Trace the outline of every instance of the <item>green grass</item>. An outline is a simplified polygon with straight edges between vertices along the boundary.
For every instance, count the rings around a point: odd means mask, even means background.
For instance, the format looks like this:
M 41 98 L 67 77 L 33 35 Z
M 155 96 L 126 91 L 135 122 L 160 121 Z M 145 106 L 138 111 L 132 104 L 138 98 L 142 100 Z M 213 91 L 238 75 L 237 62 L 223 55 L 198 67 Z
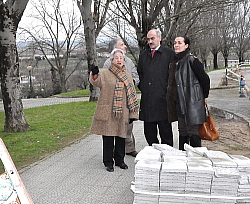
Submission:
M 62 93 L 54 96 L 58 97 L 86 97 L 90 96 L 90 92 L 89 89 L 85 89 L 83 90 L 78 90 L 70 92 L 69 92 Z M 136 88 L 136 92 L 138 93 L 140 92 L 138 88 L 139 87 L 134 87 Z
M 70 92 L 67 92 L 56 95 L 54 96 L 61 97 L 86 97 L 90 95 L 90 93 L 89 89 L 85 89 L 83 90 L 78 90 Z
M 41 107 L 23 110 L 27 121 L 31 127 L 29 131 L 22 133 L 10 133 L 4 132 L 4 112 L 0 112 L 0 131 L 1 137 L 5 144 L 17 169 L 20 169 L 51 154 L 88 135 L 96 105 L 96 102 L 75 102 L 71 103 Z
M 230 146 L 228 147 L 232 150 L 238 151 L 239 150 L 243 150 L 243 148 L 239 146 Z

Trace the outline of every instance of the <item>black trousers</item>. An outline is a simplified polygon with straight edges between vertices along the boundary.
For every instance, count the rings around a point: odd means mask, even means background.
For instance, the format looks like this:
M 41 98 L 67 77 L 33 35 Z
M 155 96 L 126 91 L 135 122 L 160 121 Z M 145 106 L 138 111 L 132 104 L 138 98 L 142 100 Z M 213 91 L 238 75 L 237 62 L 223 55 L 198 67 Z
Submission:
M 102 136 L 103 140 L 103 162 L 105 166 L 113 166 L 115 160 L 115 164 L 120 165 L 123 161 L 124 163 L 125 151 L 125 138 L 123 138 L 116 136 L 104 136 L 104 135 Z
M 144 132 L 147 143 L 148 143 L 151 147 L 153 143 L 159 144 L 159 141 L 157 137 L 158 132 L 157 130 L 157 126 L 158 126 L 160 138 L 161 138 L 161 144 L 167 144 L 171 146 L 173 146 L 173 136 L 171 123 L 168 122 L 168 120 L 163 120 L 165 121 L 149 122 L 144 122 Z

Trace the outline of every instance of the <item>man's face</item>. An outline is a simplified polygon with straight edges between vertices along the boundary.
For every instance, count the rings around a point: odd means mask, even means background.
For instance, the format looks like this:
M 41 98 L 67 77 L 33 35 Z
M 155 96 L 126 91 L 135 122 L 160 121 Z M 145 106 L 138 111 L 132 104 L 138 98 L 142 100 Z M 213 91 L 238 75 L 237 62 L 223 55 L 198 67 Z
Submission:
M 123 51 L 126 55 L 126 48 L 127 48 L 123 41 L 118 41 L 117 44 L 116 48 L 123 50 Z
M 157 36 L 157 34 L 155 30 L 150 30 L 147 35 L 147 41 L 151 49 L 155 49 L 156 48 L 160 45 L 161 37 Z

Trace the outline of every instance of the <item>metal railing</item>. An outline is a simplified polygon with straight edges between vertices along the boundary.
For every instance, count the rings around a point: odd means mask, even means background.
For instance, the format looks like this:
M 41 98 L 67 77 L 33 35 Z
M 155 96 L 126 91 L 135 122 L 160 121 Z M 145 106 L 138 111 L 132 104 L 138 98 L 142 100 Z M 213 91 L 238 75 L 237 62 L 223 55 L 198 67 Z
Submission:
M 240 80 L 241 75 L 240 77 L 240 75 L 234 72 L 227 68 L 226 69 L 226 78 L 229 79 L 234 80 L 239 82 Z M 228 72 L 229 73 L 232 75 L 236 76 L 236 78 L 235 78 L 228 76 Z

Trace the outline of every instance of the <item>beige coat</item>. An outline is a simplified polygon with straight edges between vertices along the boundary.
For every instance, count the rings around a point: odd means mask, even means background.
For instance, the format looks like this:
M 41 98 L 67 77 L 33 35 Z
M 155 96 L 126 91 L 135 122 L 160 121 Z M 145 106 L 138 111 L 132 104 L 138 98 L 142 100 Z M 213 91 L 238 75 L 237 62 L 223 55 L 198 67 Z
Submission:
M 129 110 L 127 106 L 126 91 L 125 92 L 126 87 L 124 87 L 123 93 L 122 116 L 118 119 L 113 117 L 112 107 L 113 103 L 114 92 L 117 78 L 110 70 L 106 69 L 100 69 L 98 78 L 94 81 L 92 78 L 92 73 L 90 73 L 90 82 L 92 85 L 100 88 L 100 96 L 98 101 L 91 128 L 90 133 L 95 134 L 109 136 L 118 136 L 126 139 L 127 131 L 127 127 L 129 120 L 129 118 L 133 118 L 138 119 L 138 112 L 134 113 L 129 113 Z M 133 84 L 133 81 L 131 75 L 125 71 L 126 75 L 128 76 L 129 82 Z

